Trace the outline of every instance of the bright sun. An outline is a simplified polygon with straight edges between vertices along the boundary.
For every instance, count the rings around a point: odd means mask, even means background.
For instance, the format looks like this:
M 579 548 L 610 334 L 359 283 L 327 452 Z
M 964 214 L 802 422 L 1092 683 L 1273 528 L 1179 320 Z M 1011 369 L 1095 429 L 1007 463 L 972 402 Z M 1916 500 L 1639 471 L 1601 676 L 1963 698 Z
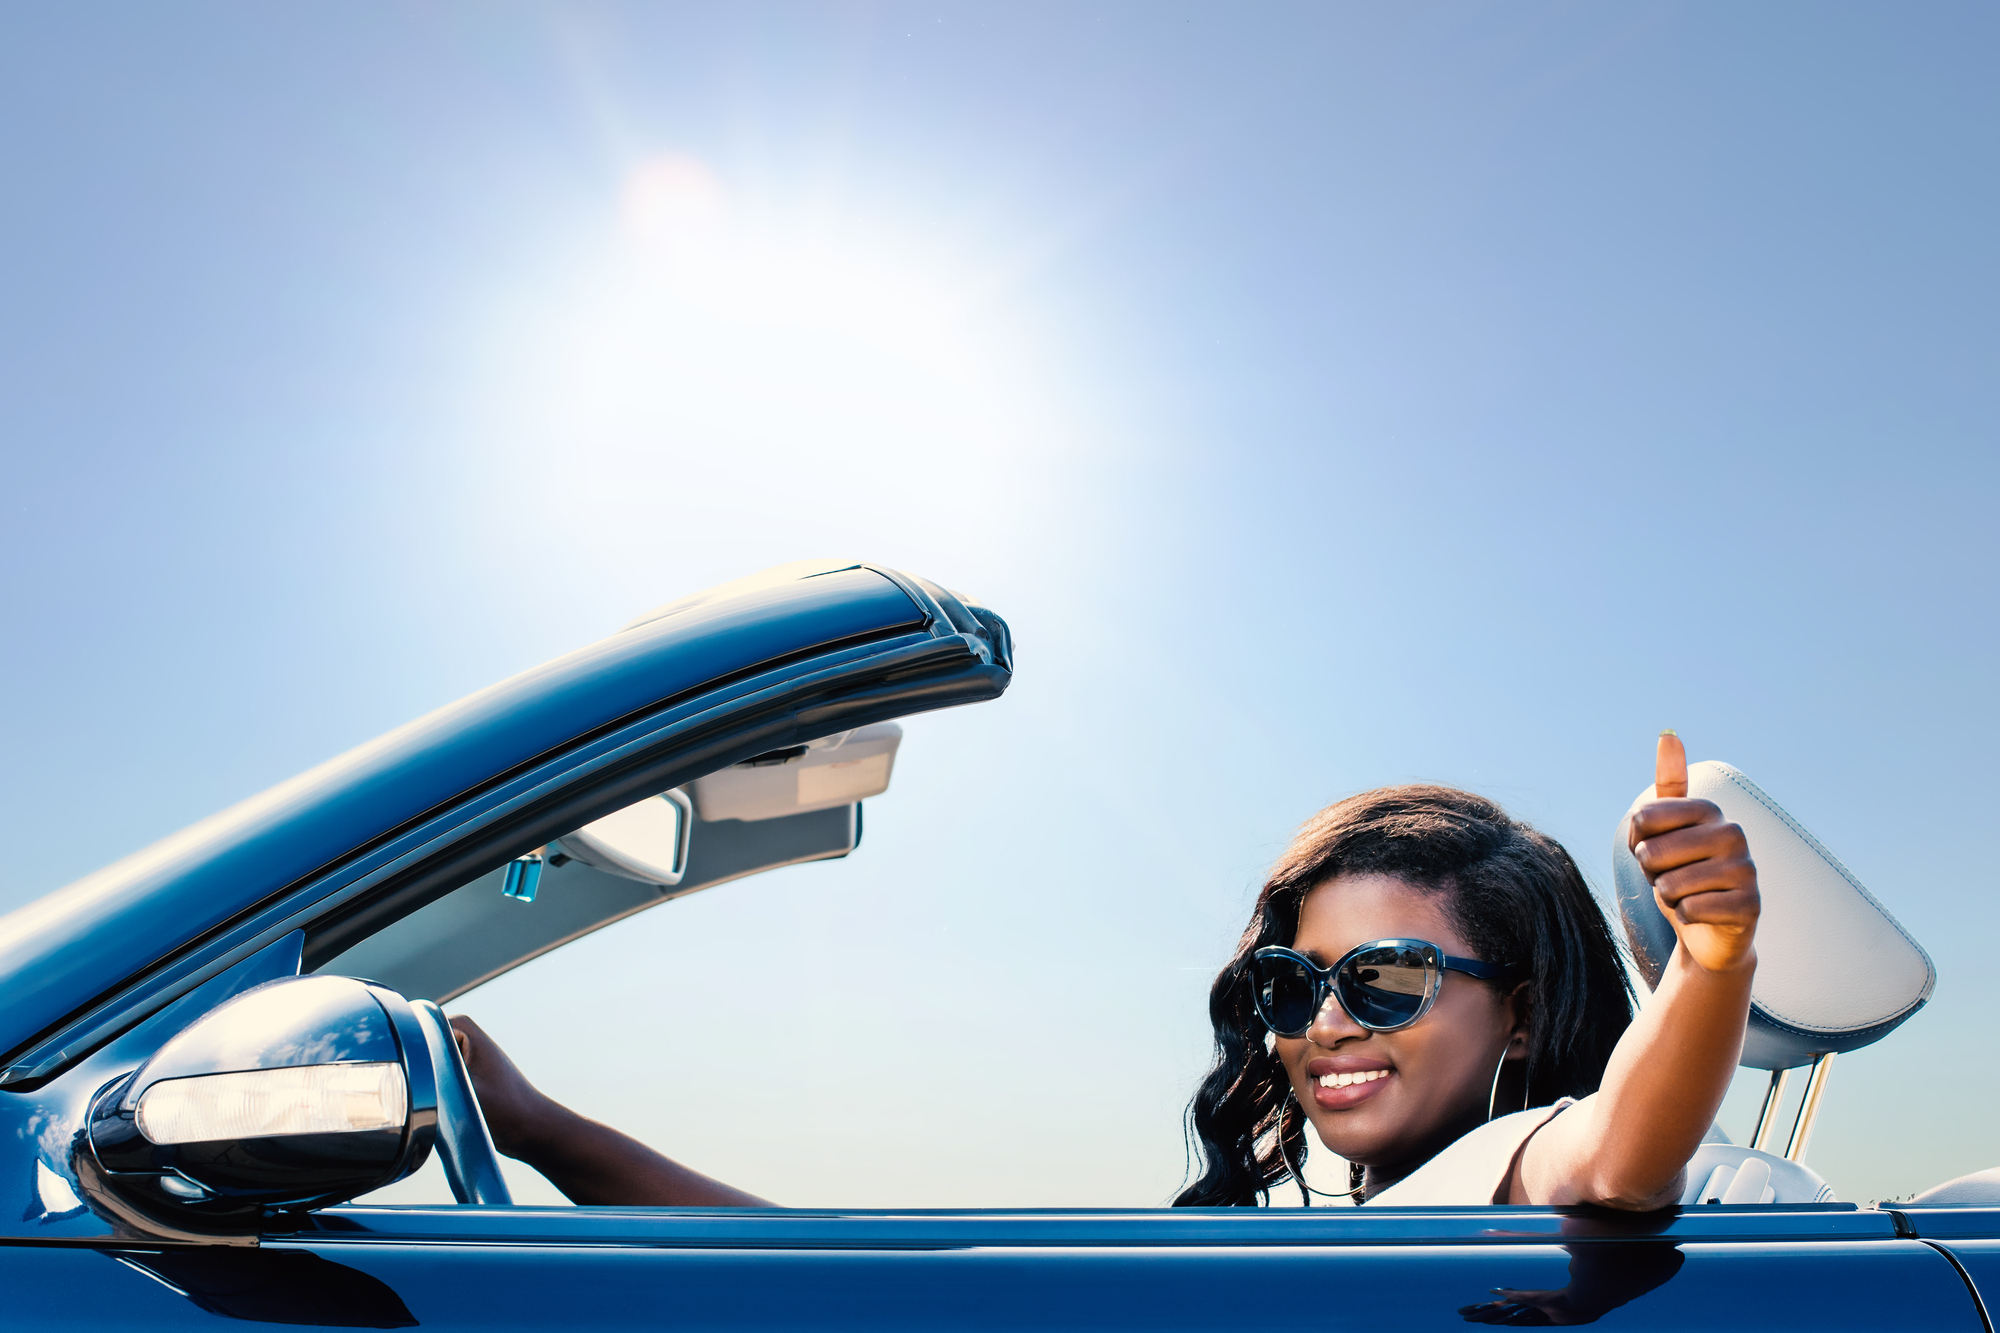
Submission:
M 758 225 L 738 215 L 720 179 L 698 159 L 676 154 L 651 158 L 628 172 L 622 193 L 620 219 L 633 302 L 649 318 L 674 315 L 769 331 L 796 331 L 855 341 L 939 372 L 968 370 L 957 334 L 966 302 L 947 276 L 921 274 L 906 256 L 897 262 L 872 251 L 862 240 L 823 229 Z
M 1022 377 L 1009 368 L 979 285 L 945 263 L 925 262 L 908 239 L 844 225 L 834 209 L 760 209 L 734 197 L 715 171 L 691 156 L 649 158 L 627 172 L 619 198 L 616 239 L 549 286 L 523 293 L 488 333 L 495 356 L 482 367 L 478 387 L 493 433 L 480 445 L 490 459 L 509 452 L 521 461 L 497 485 L 539 487 L 536 504 L 571 515 L 577 541 L 611 541 L 611 529 L 657 522 L 667 495 L 676 524 L 725 526 L 776 515 L 847 513 L 856 527 L 878 534 L 935 509 L 939 487 L 966 487 L 996 512 L 1027 479 L 1022 463 L 1036 432 L 1023 426 Z

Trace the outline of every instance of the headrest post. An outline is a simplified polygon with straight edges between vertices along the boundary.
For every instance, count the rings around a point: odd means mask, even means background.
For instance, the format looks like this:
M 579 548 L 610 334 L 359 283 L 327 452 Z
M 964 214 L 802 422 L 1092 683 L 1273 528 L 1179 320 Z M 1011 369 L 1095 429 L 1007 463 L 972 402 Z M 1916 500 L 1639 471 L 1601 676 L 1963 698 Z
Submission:
M 1785 1152 L 1787 1160 L 1801 1163 L 1816 1121 L 1833 1058 L 1832 1052 L 1814 1056 L 1806 1091 Z
M 1753 1150 L 1769 1152 L 1777 1130 L 1778 1114 L 1790 1075 L 1790 1069 L 1772 1070 L 1768 1088 L 1750 1145 Z

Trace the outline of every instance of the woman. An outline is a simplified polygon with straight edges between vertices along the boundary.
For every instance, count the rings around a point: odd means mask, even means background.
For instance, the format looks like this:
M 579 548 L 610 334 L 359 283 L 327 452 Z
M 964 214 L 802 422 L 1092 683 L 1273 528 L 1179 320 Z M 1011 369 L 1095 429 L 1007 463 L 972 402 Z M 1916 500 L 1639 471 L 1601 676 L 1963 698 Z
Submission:
M 1306 1125 L 1352 1166 L 1355 1196 L 1385 1203 L 1597 1203 L 1644 1210 L 1677 1199 L 1683 1167 L 1711 1124 L 1739 1055 L 1755 963 L 1756 880 L 1743 835 L 1708 802 L 1686 800 L 1686 757 L 1669 732 L 1658 749 L 1656 796 L 1632 816 L 1629 839 L 1681 941 L 1650 1004 L 1635 1023 L 1617 944 L 1563 848 L 1474 795 L 1439 787 L 1383 788 L 1331 806 L 1303 829 L 1261 892 L 1249 929 L 1210 993 L 1218 1056 L 1189 1113 L 1205 1169 L 1177 1205 L 1253 1205 L 1299 1171 Z M 578 1204 L 764 1206 L 764 1201 L 683 1167 L 608 1126 L 577 1115 L 538 1092 L 471 1019 L 452 1019 L 497 1148 L 537 1168 Z
M 1739 1057 L 1755 967 L 1756 875 L 1743 834 L 1709 802 L 1688 800 L 1685 750 L 1670 731 L 1657 747 L 1655 798 L 1632 813 L 1626 836 L 1680 942 L 1651 1001 L 1635 1021 L 1618 947 L 1574 864 L 1560 846 L 1473 794 L 1428 785 L 1379 789 L 1330 806 L 1303 829 L 1267 881 L 1237 951 L 1210 991 L 1218 1058 L 1188 1112 L 1203 1171 L 1177 1205 L 1255 1205 L 1288 1178 L 1312 1201 L 1299 1174 L 1308 1123 L 1324 1145 L 1350 1163 L 1351 1195 L 1378 1204 L 1592 1203 L 1627 1209 L 1661 1208 L 1680 1197 L 1684 1167 L 1712 1123 Z

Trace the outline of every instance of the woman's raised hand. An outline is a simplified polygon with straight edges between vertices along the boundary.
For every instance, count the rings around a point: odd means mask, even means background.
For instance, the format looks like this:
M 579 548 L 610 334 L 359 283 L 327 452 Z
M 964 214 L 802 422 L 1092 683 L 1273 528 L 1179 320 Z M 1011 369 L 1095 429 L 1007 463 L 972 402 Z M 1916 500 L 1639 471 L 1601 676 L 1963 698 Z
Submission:
M 1686 755 L 1678 737 L 1667 731 L 1659 739 L 1653 792 L 1629 817 L 1626 838 L 1679 942 L 1657 979 L 1652 997 L 1617 1041 L 1598 1089 L 1527 1140 L 1505 1197 L 1516 1203 L 1593 1203 L 1638 1210 L 1665 1208 L 1682 1194 L 1688 1162 L 1709 1129 L 1738 1065 L 1755 976 L 1754 934 L 1759 913 L 1757 878 L 1744 833 L 1710 801 L 1689 799 Z M 1548 1322 L 1560 1322 L 1546 1305 L 1535 1307 Z M 1571 1298 L 1579 1271 L 1573 1264 Z
M 1703 970 L 1722 973 L 1755 966 L 1754 934 L 1760 908 L 1756 871 L 1740 826 L 1724 821 L 1720 809 L 1710 801 L 1687 799 L 1688 777 L 1685 749 L 1674 731 L 1662 732 L 1657 747 L 1654 798 L 1631 815 L 1628 844 L 1654 890 L 1659 907 L 1672 925 L 1684 953 Z

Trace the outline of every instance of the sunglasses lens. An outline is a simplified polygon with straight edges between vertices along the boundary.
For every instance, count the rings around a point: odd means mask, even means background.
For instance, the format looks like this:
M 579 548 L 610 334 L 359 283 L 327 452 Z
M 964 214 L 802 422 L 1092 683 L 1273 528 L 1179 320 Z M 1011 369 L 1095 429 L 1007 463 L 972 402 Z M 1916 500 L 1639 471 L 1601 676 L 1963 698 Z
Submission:
M 1410 1022 L 1421 1012 L 1435 985 L 1436 969 L 1423 951 L 1409 948 L 1387 947 L 1370 950 L 1350 959 L 1333 981 L 1343 1008 L 1358 1021 L 1372 1028 L 1394 1028 Z
M 1310 1028 L 1315 1012 L 1315 989 L 1313 977 L 1299 962 L 1281 957 L 1255 959 L 1252 975 L 1256 1004 L 1264 1020 L 1273 1031 L 1284 1036 L 1296 1036 Z

